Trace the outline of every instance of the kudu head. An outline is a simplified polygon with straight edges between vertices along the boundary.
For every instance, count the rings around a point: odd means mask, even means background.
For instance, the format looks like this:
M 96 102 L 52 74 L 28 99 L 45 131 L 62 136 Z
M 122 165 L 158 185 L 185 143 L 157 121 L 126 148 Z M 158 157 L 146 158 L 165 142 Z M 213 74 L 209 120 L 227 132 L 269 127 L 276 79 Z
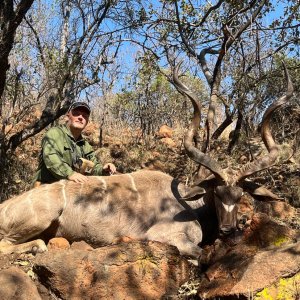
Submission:
M 261 127 L 261 137 L 268 151 L 266 156 L 257 159 L 237 171 L 230 168 L 223 169 L 219 163 L 207 154 L 196 148 L 193 141 L 201 122 L 201 103 L 196 95 L 184 84 L 180 81 L 178 76 L 179 64 L 173 70 L 172 82 L 180 93 L 191 100 L 194 110 L 194 114 L 188 130 L 184 138 L 184 145 L 187 153 L 190 158 L 213 173 L 206 179 L 198 184 L 200 185 L 206 180 L 206 185 L 214 189 L 214 200 L 219 226 L 219 234 L 226 235 L 236 230 L 238 221 L 237 219 L 238 205 L 245 189 L 252 194 L 257 194 L 269 196 L 276 198 L 276 196 L 266 189 L 255 185 L 250 185 L 244 181 L 247 177 L 255 173 L 268 168 L 274 164 L 278 156 L 279 149 L 272 136 L 270 128 L 270 121 L 272 114 L 292 97 L 293 91 L 293 86 L 289 75 L 284 65 L 285 76 L 287 81 L 287 90 L 286 94 L 271 104 L 264 114 Z M 193 189 L 193 197 L 196 192 L 195 186 Z

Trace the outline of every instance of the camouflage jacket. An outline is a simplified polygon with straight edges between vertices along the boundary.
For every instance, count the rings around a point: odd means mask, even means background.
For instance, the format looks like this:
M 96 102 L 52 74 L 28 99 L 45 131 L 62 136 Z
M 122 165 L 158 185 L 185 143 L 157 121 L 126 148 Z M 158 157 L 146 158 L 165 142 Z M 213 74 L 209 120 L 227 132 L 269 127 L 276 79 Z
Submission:
M 75 172 L 75 166 L 79 158 L 84 158 L 92 161 L 95 165 L 92 172 L 92 175 L 102 175 L 102 166 L 98 161 L 92 147 L 82 136 L 77 140 L 75 140 L 69 129 L 66 125 L 59 125 L 61 126 L 54 127 L 48 130 L 42 141 L 42 150 L 40 156 L 39 166 L 33 182 L 38 181 L 45 183 L 51 183 L 61 179 L 65 179 L 73 173 Z

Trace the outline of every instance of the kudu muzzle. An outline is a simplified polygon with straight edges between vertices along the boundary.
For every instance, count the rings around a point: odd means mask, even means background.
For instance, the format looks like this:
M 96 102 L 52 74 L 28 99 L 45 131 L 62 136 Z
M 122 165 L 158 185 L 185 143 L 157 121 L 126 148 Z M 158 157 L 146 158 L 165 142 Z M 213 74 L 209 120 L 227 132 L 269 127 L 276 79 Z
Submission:
M 216 211 L 218 219 L 219 227 L 219 232 L 221 236 L 228 235 L 234 232 L 237 228 L 238 220 L 237 221 L 238 209 L 238 203 L 243 193 L 242 188 L 238 187 L 218 186 L 215 190 L 214 200 L 215 202 Z

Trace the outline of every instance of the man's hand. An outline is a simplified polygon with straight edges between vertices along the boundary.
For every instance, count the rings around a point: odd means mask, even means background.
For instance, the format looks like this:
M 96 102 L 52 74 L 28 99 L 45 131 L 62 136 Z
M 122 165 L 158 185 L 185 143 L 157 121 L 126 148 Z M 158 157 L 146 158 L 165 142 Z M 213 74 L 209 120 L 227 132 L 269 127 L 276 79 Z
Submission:
M 108 163 L 103 166 L 103 171 L 107 174 L 111 175 L 116 173 L 116 166 L 112 163 Z
M 84 183 L 88 181 L 88 177 L 79 173 L 75 172 L 74 173 L 69 176 L 68 175 L 68 180 L 75 181 L 73 182 L 80 183 Z

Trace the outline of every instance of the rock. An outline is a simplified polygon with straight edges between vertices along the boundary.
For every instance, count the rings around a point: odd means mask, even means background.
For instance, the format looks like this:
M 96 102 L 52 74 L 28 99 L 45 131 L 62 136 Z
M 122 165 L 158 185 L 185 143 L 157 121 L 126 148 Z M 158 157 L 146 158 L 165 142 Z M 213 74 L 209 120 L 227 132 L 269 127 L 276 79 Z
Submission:
M 265 288 L 254 296 L 256 300 L 275 299 L 289 299 L 298 300 L 299 298 L 300 275 L 300 273 L 295 274 L 297 275 L 287 278 L 282 278 L 274 284 Z
M 259 252 L 251 261 L 248 267 L 243 274 L 242 280 L 237 283 L 232 290 L 233 293 L 242 293 L 246 295 L 248 290 L 254 291 L 258 291 L 271 284 L 279 280 L 279 278 L 293 275 L 298 272 L 300 265 L 300 258 L 298 254 L 300 250 L 300 243 L 298 243 L 289 245 L 275 250 L 275 249 Z
M 212 299 L 220 297 L 232 297 L 253 295 L 266 287 L 276 283 L 280 278 L 293 276 L 300 270 L 300 242 L 296 242 L 296 238 L 299 232 L 291 229 L 287 226 L 277 223 L 264 213 L 257 213 L 253 215 L 250 225 L 244 232 L 242 242 L 231 247 L 228 242 L 228 238 L 222 241 L 217 240 L 214 245 L 204 250 L 206 257 L 206 262 L 210 264 L 200 282 L 198 292 L 198 296 L 202 299 Z
M 35 285 L 29 277 L 25 272 L 16 267 L 11 267 L 5 270 L 1 270 L 0 275 L 0 299 L 7 300 L 42 300 Z
M 71 245 L 71 249 L 75 250 L 75 249 L 77 250 L 92 251 L 94 248 L 84 241 L 81 241 L 77 242 L 73 242 Z
M 173 134 L 173 129 L 170 127 L 166 125 L 162 125 L 159 129 L 159 130 L 156 135 L 158 136 L 156 137 L 163 138 L 171 138 Z
M 65 250 L 70 248 L 70 245 L 68 241 L 64 238 L 58 237 L 59 238 L 54 238 L 50 239 L 47 245 L 47 247 L 49 251 L 54 250 Z
M 271 219 L 269 216 L 263 213 L 257 213 L 253 215 L 250 225 L 250 227 L 246 229 L 244 235 L 247 243 L 257 246 L 259 248 L 263 248 L 273 246 L 280 246 L 285 243 L 289 243 L 296 239 L 297 233 L 292 229 L 282 224 L 279 224 Z
M 254 255 L 245 248 L 243 249 L 244 253 L 240 251 L 234 251 L 223 258 L 223 260 L 216 264 L 209 270 L 208 275 L 209 280 L 203 280 L 199 288 L 199 297 L 202 299 L 209 299 L 221 297 L 231 297 L 239 295 L 254 295 L 265 287 L 269 286 L 277 281 L 282 277 L 295 275 L 298 271 L 300 266 L 300 257 L 298 254 L 300 250 L 300 242 L 274 250 L 274 249 L 259 252 Z
M 181 257 L 177 248 L 156 242 L 149 242 L 134 241 L 95 249 L 91 251 L 71 249 L 64 251 L 47 252 L 37 256 L 35 260 L 34 270 L 38 277 L 40 282 L 50 289 L 55 295 L 61 299 L 160 299 L 166 295 L 175 293 L 181 284 L 188 280 L 190 273 L 195 267 L 190 265 L 187 260 Z

